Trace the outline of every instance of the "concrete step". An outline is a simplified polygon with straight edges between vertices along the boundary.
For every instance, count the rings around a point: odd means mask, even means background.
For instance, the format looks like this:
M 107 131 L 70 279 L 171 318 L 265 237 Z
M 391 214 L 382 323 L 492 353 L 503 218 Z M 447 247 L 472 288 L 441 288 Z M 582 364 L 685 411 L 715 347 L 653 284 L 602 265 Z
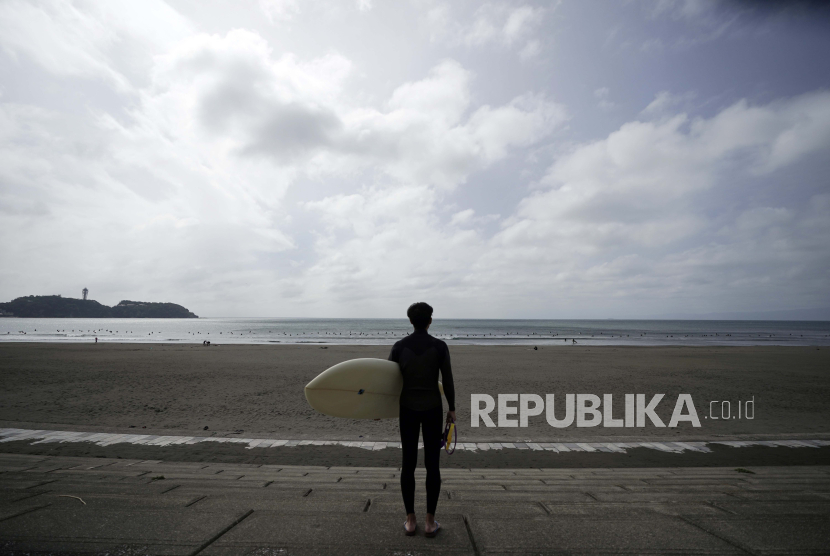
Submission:
M 830 545 L 830 491 L 826 491 L 829 467 L 751 468 L 753 475 L 726 468 L 702 470 L 697 468 L 602 470 L 566 469 L 551 473 L 537 469 L 516 470 L 462 469 L 445 472 L 437 514 L 444 527 L 437 539 L 404 536 L 398 469 L 391 468 L 339 468 L 224 465 L 152 461 L 22 456 L 4 454 L 0 456 L 0 552 L 68 552 L 140 554 L 369 554 L 513 554 L 517 553 L 746 554 L 820 554 Z M 420 519 L 426 506 L 423 473 L 418 474 L 415 503 Z

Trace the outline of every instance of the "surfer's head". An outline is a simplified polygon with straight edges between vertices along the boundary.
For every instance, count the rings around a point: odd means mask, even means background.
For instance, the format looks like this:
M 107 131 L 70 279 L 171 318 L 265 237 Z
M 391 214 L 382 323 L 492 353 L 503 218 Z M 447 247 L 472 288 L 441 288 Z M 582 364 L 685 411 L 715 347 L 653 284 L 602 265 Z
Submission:
M 407 315 L 410 321 L 416 330 L 426 330 L 432 321 L 433 308 L 425 302 L 417 302 L 410 306 L 407 311 Z

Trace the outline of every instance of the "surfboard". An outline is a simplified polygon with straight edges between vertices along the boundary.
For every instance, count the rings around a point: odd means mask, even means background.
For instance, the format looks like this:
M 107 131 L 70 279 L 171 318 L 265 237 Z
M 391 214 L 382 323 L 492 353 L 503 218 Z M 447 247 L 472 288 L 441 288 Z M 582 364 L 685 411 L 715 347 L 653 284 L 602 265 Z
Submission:
M 304 390 L 306 398 L 311 407 L 323 414 L 336 417 L 356 419 L 378 419 L 399 418 L 399 400 L 404 381 L 397 363 L 382 359 L 362 358 L 339 363 L 324 371 L 307 384 Z M 439 388 L 443 396 L 443 388 L 439 381 Z

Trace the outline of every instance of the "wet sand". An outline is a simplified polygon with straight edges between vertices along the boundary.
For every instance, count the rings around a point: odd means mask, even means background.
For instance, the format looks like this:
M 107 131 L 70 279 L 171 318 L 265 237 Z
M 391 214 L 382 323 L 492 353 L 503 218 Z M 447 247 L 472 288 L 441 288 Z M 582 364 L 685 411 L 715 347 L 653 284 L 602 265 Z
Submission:
M 544 347 L 536 351 L 525 346 L 451 346 L 462 441 L 556 441 L 643 438 L 690 440 L 740 436 L 790 438 L 794 435 L 830 435 L 830 350 L 811 347 Z M 217 346 L 153 344 L 62 344 L 0 343 L 0 425 L 65 430 L 99 430 L 154 433 L 227 434 L 235 431 L 275 438 L 345 440 L 396 440 L 398 433 L 396 420 L 358 421 L 329 418 L 310 409 L 303 395 L 303 385 L 336 362 L 361 357 L 387 357 L 388 346 Z M 614 417 L 623 417 L 624 393 L 667 394 L 656 412 L 668 424 L 678 393 L 692 394 L 701 422 L 700 429 L 683 422 L 676 428 L 606 428 L 550 427 L 542 415 L 530 418 L 528 428 L 470 428 L 470 393 L 516 393 L 557 394 L 557 404 L 566 393 L 614 394 Z M 706 418 L 711 400 L 729 400 L 735 416 L 738 401 L 755 397 L 755 419 L 712 420 Z M 720 417 L 720 403 L 713 406 Z

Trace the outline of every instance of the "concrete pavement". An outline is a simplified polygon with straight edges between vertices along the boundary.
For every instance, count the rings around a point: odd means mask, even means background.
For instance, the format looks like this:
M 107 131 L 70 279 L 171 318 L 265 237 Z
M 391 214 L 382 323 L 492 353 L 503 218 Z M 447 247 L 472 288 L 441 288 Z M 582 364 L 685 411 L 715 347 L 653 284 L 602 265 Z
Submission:
M 324 467 L 158 461 L 0 454 L 0 554 L 256 554 L 471 554 L 826 554 L 830 549 L 830 466 L 725 468 L 573 469 L 445 469 L 438 513 L 443 529 L 436 539 L 404 536 L 398 468 Z M 417 505 L 423 519 L 423 470 L 419 470 Z

